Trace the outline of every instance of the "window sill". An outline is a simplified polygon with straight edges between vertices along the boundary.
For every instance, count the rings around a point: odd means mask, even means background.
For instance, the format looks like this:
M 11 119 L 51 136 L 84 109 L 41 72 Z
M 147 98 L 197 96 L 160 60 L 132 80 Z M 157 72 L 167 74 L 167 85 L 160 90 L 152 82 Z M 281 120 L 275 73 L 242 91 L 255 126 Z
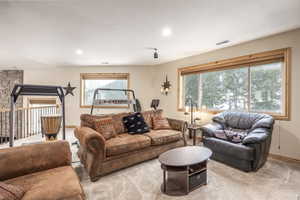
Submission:
M 275 120 L 290 121 L 291 120 L 289 115 L 287 114 L 279 114 L 269 113 L 266 112 L 263 114 L 267 114 L 272 116 L 272 118 L 273 116 Z M 225 111 L 226 110 L 221 111 L 213 110 L 197 110 L 194 112 L 203 112 L 211 114 L 217 114 Z M 180 112 L 184 112 L 186 111 L 182 108 L 181 108 L 176 109 Z M 258 111 L 257 113 L 259 113 Z

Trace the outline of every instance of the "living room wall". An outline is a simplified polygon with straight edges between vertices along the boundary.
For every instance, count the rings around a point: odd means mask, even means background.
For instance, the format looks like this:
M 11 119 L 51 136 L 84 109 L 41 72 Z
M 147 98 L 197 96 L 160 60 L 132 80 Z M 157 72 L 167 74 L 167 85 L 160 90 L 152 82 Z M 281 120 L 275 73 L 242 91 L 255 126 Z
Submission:
M 152 91 L 154 91 L 153 81 L 152 81 L 154 69 L 150 66 L 86 66 L 82 67 L 76 66 L 70 66 L 68 67 L 38 68 L 24 69 L 24 83 L 27 84 L 57 85 L 66 86 L 70 82 L 72 86 L 77 88 L 74 91 L 74 96 L 70 95 L 66 96 L 66 125 L 72 126 L 80 124 L 80 114 L 85 113 L 89 113 L 91 109 L 84 108 L 80 108 L 80 73 L 130 73 L 130 85 L 131 89 L 135 90 L 136 96 L 140 101 L 142 105 L 143 109 L 149 109 L 151 100 L 154 95 Z M 99 111 L 102 113 L 106 113 L 121 112 L 127 111 L 127 109 L 96 109 L 96 112 Z M 27 106 L 25 98 L 25 104 Z
M 156 70 L 156 75 L 154 78 L 154 83 L 161 83 L 161 82 L 167 74 L 173 87 L 170 93 L 166 96 L 160 94 L 160 84 L 156 84 L 156 97 L 161 98 L 161 106 L 165 111 L 167 116 L 189 120 L 183 113 L 177 111 L 177 69 L 183 67 L 204 64 L 209 62 L 241 56 L 256 53 L 283 48 L 290 47 L 292 48 L 292 58 L 291 69 L 292 73 L 291 78 L 291 121 L 276 121 L 275 129 L 273 135 L 271 150 L 271 153 L 298 159 L 300 159 L 300 135 L 299 131 L 300 117 L 300 94 L 299 90 L 300 80 L 300 29 L 295 30 L 264 38 L 217 50 L 195 56 L 189 57 L 171 62 L 157 66 L 155 66 Z M 204 121 L 209 121 L 212 115 L 203 112 L 201 116 Z

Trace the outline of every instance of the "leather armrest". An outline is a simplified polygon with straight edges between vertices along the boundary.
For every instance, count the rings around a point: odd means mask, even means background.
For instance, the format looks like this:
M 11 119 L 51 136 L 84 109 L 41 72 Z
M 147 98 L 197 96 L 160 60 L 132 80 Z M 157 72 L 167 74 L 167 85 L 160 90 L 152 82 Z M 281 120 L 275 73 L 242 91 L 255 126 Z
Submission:
M 274 123 L 274 118 L 270 116 L 270 117 L 263 118 L 257 121 L 252 127 L 252 129 L 263 128 L 271 129 L 273 127 Z
M 201 127 L 201 129 L 203 133 L 204 136 L 213 137 L 214 137 L 214 134 L 216 130 L 222 130 L 223 128 L 223 126 L 221 124 L 213 122 L 213 123 L 208 124 Z
M 58 167 L 71 165 L 71 153 L 69 143 L 66 141 L 57 141 L 53 142 L 45 142 L 36 144 L 32 144 L 10 148 L 0 149 L 0 181 L 41 171 L 56 168 Z
M 252 144 L 261 143 L 265 141 L 268 137 L 269 136 L 269 132 L 268 129 L 262 128 L 258 128 L 253 130 L 243 139 L 242 143 L 245 144 Z
M 167 118 L 168 121 L 170 125 L 173 130 L 179 130 L 177 131 L 185 132 L 187 128 L 187 122 L 182 120 L 173 119 L 169 118 Z
M 177 130 L 182 132 L 183 142 L 184 140 L 184 145 L 187 145 L 186 137 L 185 133 L 187 129 L 187 125 L 188 125 L 186 121 L 174 119 L 168 118 L 167 119 L 170 125 L 173 130 Z
M 74 130 L 75 137 L 79 140 L 81 147 L 82 145 L 85 149 L 94 154 L 101 153 L 101 151 L 105 154 L 105 139 L 101 134 L 94 130 L 88 127 L 79 127 Z

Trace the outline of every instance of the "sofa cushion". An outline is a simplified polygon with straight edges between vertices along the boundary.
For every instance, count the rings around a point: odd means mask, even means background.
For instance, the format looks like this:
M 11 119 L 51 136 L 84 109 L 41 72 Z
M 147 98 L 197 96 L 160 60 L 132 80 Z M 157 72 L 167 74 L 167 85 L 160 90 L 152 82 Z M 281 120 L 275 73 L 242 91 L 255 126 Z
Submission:
M 167 130 L 165 129 L 169 130 L 168 129 L 170 130 L 171 128 L 169 123 L 167 119 L 162 117 L 153 117 L 152 119 L 153 125 L 153 129 L 156 130 Z
M 124 126 L 123 122 L 123 118 L 131 114 L 133 113 L 131 113 L 127 112 L 129 113 L 123 112 L 125 113 L 121 113 L 113 114 L 112 117 L 116 133 L 118 134 L 125 133 L 127 132 L 127 128 Z
M 151 140 L 149 137 L 142 135 L 132 135 L 128 134 L 124 133 L 126 134 L 121 134 L 114 138 L 110 139 L 106 141 L 106 156 L 112 156 L 137 150 L 145 148 L 150 146 L 151 144 Z
M 137 113 L 132 114 L 124 117 L 123 120 L 124 125 L 127 129 L 129 134 L 140 134 L 144 133 L 149 132 L 149 128 L 147 124 L 145 122 L 143 117 L 141 113 L 137 112 Z
M 227 156 L 239 159 L 246 160 L 254 160 L 254 149 L 251 147 L 249 147 L 240 143 L 236 144 L 231 142 L 216 138 L 212 137 L 205 137 L 203 140 L 204 146 L 208 147 L 209 148 L 214 152 L 212 153 L 218 153 L 223 154 Z
M 103 137 L 107 140 L 116 136 L 116 133 L 114 125 L 113 120 L 110 116 L 109 118 L 104 118 L 95 120 L 95 127 L 96 131 L 103 135 Z
M 152 119 L 154 117 L 162 117 L 162 110 L 160 109 L 158 110 L 151 110 L 142 112 L 143 118 L 144 116 L 145 121 L 150 129 L 153 128 L 153 124 Z
M 25 192 L 23 188 L 20 186 L 9 184 L 3 183 L 5 182 L 0 182 L 0 200 L 21 200 Z
M 253 113 L 230 111 L 226 111 L 215 115 L 212 119 L 213 121 L 221 124 L 225 127 L 237 128 L 238 129 L 244 129 L 265 128 L 269 128 L 273 127 L 274 120 L 272 116 L 264 114 L 257 113 Z
M 80 184 L 79 180 L 75 172 L 71 166 L 65 166 L 63 167 L 55 168 L 14 178 L 4 181 L 9 184 L 18 185 L 23 187 L 26 192 L 22 199 L 23 200 L 54 200 L 77 199 L 83 199 L 84 195 L 83 191 Z
M 181 139 L 182 137 L 182 133 L 180 131 L 172 130 L 151 130 L 150 132 L 145 134 L 147 136 L 150 138 L 151 138 L 151 144 L 154 145 L 160 145 L 169 143 L 177 141 Z
M 112 116 L 108 114 L 106 115 L 97 115 L 85 114 L 81 114 L 80 118 L 81 120 L 81 127 L 88 127 L 93 129 L 96 130 L 95 127 L 95 120 L 101 119 L 109 117 L 110 117 Z
M 236 129 L 228 129 L 224 130 L 217 130 L 214 132 L 214 136 L 217 138 L 229 141 L 230 142 L 237 143 L 241 143 L 246 136 L 247 136 L 248 132 L 244 130 Z

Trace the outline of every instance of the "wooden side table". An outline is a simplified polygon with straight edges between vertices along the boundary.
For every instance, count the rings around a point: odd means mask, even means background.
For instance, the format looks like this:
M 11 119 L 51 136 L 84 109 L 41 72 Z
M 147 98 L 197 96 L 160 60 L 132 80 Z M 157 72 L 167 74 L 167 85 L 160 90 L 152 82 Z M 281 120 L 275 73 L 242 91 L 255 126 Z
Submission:
M 205 147 L 195 146 L 186 146 L 173 149 L 163 153 L 159 157 L 159 162 L 161 163 L 161 167 L 163 171 L 163 182 L 161 186 L 161 190 L 164 194 L 175 196 L 186 195 L 190 192 L 202 186 L 207 184 L 207 163 L 212 154 L 211 150 Z
M 188 126 L 189 136 L 192 137 L 193 137 L 193 145 L 196 145 L 196 135 L 197 131 L 201 131 L 201 125 L 193 124 L 189 124 Z M 201 132 L 201 139 L 202 141 L 202 136 L 203 136 Z

